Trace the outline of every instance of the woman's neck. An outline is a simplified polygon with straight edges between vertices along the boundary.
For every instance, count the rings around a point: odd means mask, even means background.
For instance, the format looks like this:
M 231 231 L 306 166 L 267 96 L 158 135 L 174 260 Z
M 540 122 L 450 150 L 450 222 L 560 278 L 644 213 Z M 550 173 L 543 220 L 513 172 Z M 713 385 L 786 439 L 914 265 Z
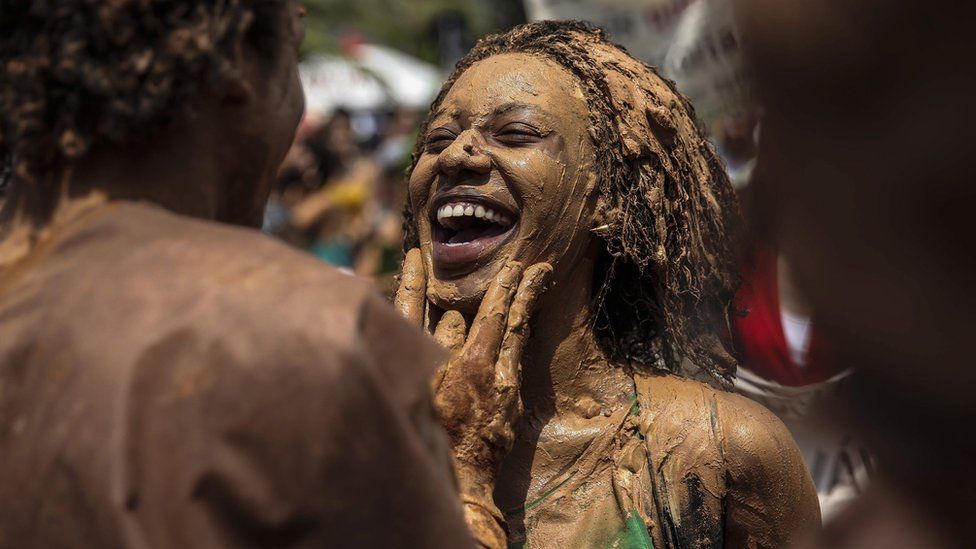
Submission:
M 587 258 L 565 278 L 556 281 L 543 298 L 533 324 L 533 332 L 523 360 L 522 398 L 527 411 L 532 410 L 537 417 L 571 414 L 588 417 L 612 411 L 629 402 L 633 384 L 629 374 L 608 359 L 598 343 L 592 316 L 592 296 L 593 262 Z
M 521 393 L 525 411 L 517 428 L 515 445 L 504 462 L 495 491 L 496 502 L 505 509 L 519 507 L 580 456 L 587 447 L 604 417 L 629 404 L 633 389 L 633 380 L 625 370 L 612 363 L 601 350 L 592 323 L 592 297 L 593 265 L 591 259 L 573 262 L 573 269 L 560 269 L 566 275 L 553 281 L 552 287 L 545 293 L 534 317 L 530 339 L 523 357 Z

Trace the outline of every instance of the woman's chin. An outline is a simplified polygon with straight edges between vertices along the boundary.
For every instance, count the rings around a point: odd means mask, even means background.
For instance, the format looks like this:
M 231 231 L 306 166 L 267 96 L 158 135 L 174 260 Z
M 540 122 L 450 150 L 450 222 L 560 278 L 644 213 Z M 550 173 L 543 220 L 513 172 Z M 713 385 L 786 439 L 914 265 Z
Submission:
M 493 278 L 493 275 L 482 275 L 479 271 L 461 278 L 449 280 L 437 280 L 429 281 L 427 289 L 427 298 L 435 306 L 444 310 L 455 310 L 465 314 L 472 314 L 476 313 L 485 294 Z
M 507 261 L 509 254 L 497 248 L 487 258 L 483 256 L 479 259 L 483 262 L 479 267 L 478 262 L 473 262 L 464 268 L 452 269 L 438 261 L 436 253 L 432 257 L 432 275 L 427 284 L 427 298 L 435 306 L 444 310 L 454 310 L 467 314 L 476 313 L 488 289 Z

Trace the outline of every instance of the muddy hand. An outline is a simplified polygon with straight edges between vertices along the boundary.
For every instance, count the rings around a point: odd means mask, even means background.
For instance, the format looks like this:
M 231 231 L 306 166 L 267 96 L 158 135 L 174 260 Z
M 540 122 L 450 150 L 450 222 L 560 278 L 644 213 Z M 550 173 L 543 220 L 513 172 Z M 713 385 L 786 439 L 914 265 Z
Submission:
M 400 284 L 395 297 L 394 306 L 400 314 L 418 326 L 423 327 L 426 302 L 426 278 L 420 249 L 414 248 L 407 253 L 403 264 Z
M 550 265 L 542 263 L 531 266 L 523 272 L 521 264 L 513 261 L 501 269 L 485 296 L 467 334 L 463 317 L 454 310 L 444 314 L 434 332 L 435 339 L 453 352 L 449 363 L 436 375 L 433 386 L 435 406 L 453 445 L 456 463 L 462 474 L 476 476 L 478 482 L 493 484 L 502 459 L 511 448 L 514 441 L 514 425 L 523 411 L 519 391 L 521 357 L 527 337 L 530 316 L 552 269 Z

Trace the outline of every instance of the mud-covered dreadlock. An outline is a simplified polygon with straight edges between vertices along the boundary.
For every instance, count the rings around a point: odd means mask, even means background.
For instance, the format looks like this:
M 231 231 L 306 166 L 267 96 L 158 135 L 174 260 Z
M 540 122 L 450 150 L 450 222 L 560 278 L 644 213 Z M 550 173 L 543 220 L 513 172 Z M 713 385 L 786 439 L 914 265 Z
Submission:
M 34 182 L 45 169 L 77 160 L 99 143 L 123 143 L 144 138 L 191 113 L 200 89 L 219 84 L 230 69 L 230 48 L 238 38 L 245 17 L 252 21 L 244 38 L 257 55 L 277 53 L 285 0 L 0 0 L 0 149 L 13 159 L 15 177 Z
M 603 207 L 599 214 L 605 223 L 594 231 L 605 243 L 594 288 L 594 325 L 604 350 L 611 358 L 650 368 L 680 371 L 681 359 L 687 359 L 726 385 L 734 374 L 735 364 L 715 334 L 727 324 L 727 316 L 738 281 L 733 254 L 740 210 L 728 178 L 712 146 L 704 138 L 689 101 L 651 67 L 631 57 L 624 48 L 610 42 L 602 30 L 583 23 L 546 21 L 527 24 L 481 40 L 457 65 L 432 105 L 432 112 L 442 102 L 460 75 L 480 60 L 502 53 L 525 53 L 541 55 L 569 70 L 578 80 L 590 108 L 591 139 L 595 148 Z M 405 250 L 420 245 L 410 203 L 405 209 Z M 415 149 L 409 177 L 422 152 L 422 136 Z M 420 135 L 426 135 L 429 119 L 421 126 Z

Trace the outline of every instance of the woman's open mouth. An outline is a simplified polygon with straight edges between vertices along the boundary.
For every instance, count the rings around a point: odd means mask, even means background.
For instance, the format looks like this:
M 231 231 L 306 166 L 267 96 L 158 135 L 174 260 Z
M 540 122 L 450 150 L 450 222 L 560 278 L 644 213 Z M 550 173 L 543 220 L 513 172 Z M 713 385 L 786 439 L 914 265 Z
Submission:
M 450 274 L 462 274 L 461 269 L 465 267 L 474 266 L 481 260 L 488 258 L 501 246 L 514 231 L 517 221 L 517 216 L 505 207 L 485 197 L 465 196 L 445 197 L 435 202 L 431 215 L 433 246 L 433 261 L 435 268 L 446 270 Z

